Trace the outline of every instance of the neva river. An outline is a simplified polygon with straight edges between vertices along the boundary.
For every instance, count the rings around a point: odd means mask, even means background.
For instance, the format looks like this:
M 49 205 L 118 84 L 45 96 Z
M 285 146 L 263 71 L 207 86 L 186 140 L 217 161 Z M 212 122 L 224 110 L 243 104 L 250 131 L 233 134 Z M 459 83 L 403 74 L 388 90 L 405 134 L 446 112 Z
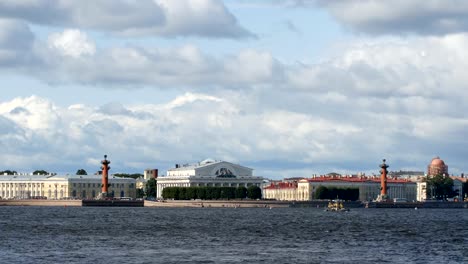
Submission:
M 246 263 L 468 263 L 468 209 L 354 209 L 346 213 L 325 212 L 315 208 L 236 208 L 128 208 L 56 207 L 0 207 L 0 263 Z

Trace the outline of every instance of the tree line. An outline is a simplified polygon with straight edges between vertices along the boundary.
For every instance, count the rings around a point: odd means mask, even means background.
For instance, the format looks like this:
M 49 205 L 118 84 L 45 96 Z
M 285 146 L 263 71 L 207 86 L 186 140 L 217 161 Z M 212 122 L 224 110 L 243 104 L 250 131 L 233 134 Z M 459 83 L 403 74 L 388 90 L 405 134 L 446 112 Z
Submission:
M 453 197 L 459 195 L 460 190 L 453 190 L 453 186 L 454 186 L 453 180 L 449 177 L 441 175 L 437 175 L 432 177 L 427 177 L 425 180 L 427 184 L 426 191 L 427 195 L 428 193 L 428 198 L 432 198 L 440 200 Z
M 220 200 L 233 199 L 243 199 L 247 198 L 252 199 L 261 199 L 262 197 L 261 189 L 257 186 L 251 186 L 247 188 L 243 186 L 238 187 L 168 187 L 164 188 L 162 192 L 162 196 L 164 199 L 185 200 L 197 199 L 206 200 L 215 200 L 222 199 Z
M 355 201 L 359 199 L 359 189 L 357 188 L 343 188 L 331 187 L 319 186 L 316 190 L 314 199 L 329 199 L 327 200 L 335 199 L 339 199 L 346 200 Z

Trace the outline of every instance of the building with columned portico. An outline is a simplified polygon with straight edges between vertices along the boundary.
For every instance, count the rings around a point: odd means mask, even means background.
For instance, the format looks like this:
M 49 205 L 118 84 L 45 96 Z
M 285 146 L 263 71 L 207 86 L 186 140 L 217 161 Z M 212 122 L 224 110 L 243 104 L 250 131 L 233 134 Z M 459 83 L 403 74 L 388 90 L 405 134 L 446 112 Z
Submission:
M 93 199 L 97 197 L 101 191 L 102 183 L 99 175 L 19 175 L 10 175 L 6 176 L 0 176 L 0 199 L 89 199 Z M 129 178 L 122 178 L 111 176 L 109 179 L 109 194 L 113 197 L 127 197 L 136 198 L 136 183 L 135 179 Z
M 174 168 L 168 170 L 166 176 L 160 176 L 156 178 L 157 182 L 157 198 L 162 198 L 162 192 L 164 188 L 169 187 L 238 187 L 243 186 L 247 187 L 252 186 L 256 186 L 260 187 L 263 182 L 263 178 L 258 176 L 253 176 L 253 169 L 236 164 L 224 161 L 217 161 L 209 159 L 193 164 L 183 164 L 185 165 L 176 164 Z

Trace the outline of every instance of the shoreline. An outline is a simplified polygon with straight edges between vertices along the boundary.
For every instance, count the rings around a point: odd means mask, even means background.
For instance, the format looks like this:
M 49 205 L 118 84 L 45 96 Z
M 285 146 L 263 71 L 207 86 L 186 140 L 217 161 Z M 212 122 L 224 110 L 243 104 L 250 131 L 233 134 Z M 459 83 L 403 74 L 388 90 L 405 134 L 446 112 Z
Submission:
M 176 200 L 154 201 L 144 200 L 143 207 L 162 208 L 286 208 L 290 207 L 295 208 L 325 208 L 329 201 L 293 201 L 247 200 Z M 410 208 L 429 209 L 434 208 L 459 209 L 468 208 L 468 202 L 412 202 L 404 203 L 382 202 L 371 202 L 367 203 L 358 201 L 353 202 L 344 202 L 345 208 L 367 208 L 371 209 L 388 208 L 396 209 L 401 208 Z M 29 206 L 60 207 L 79 207 L 90 206 L 83 203 L 83 200 L 0 200 L 0 206 Z M 93 205 L 96 206 L 113 206 L 111 205 Z M 122 204 L 118 206 L 127 207 Z

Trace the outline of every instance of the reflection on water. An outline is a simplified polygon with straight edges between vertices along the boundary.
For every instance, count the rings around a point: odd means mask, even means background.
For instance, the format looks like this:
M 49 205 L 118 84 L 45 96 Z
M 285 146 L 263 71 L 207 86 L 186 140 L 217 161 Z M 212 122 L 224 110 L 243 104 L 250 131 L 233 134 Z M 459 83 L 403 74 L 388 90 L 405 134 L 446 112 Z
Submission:
M 0 263 L 290 263 L 468 263 L 468 209 L 356 209 L 345 213 L 327 212 L 314 208 L 276 208 L 272 210 L 261 208 L 150 208 L 40 207 L 0 207 Z

